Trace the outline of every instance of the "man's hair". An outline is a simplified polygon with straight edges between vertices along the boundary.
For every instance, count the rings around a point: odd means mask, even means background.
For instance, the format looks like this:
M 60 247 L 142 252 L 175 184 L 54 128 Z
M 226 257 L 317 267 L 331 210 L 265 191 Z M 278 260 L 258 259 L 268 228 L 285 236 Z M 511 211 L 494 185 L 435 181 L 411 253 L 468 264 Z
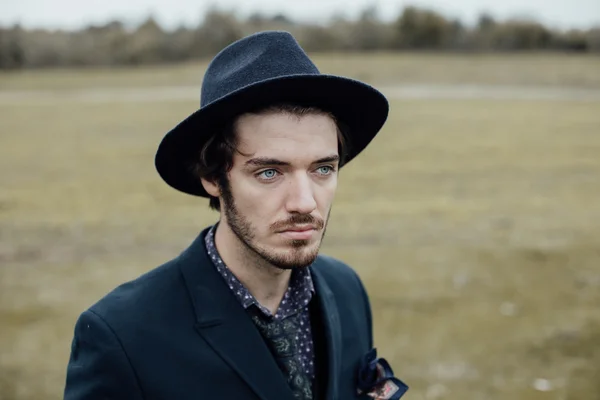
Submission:
M 240 152 L 237 148 L 236 119 L 230 121 L 215 132 L 200 149 L 197 159 L 192 167 L 198 179 L 203 178 L 218 185 L 222 191 L 229 188 L 228 174 L 233 166 L 233 157 L 235 152 Z M 313 114 L 326 115 L 332 118 L 337 127 L 339 162 L 340 168 L 345 163 L 349 147 L 347 129 L 342 122 L 338 121 L 333 114 L 316 107 L 283 103 L 279 103 L 251 111 L 252 114 L 277 113 L 285 113 L 300 116 Z M 220 201 L 218 197 L 209 196 L 209 205 L 211 209 L 219 211 L 220 207 Z

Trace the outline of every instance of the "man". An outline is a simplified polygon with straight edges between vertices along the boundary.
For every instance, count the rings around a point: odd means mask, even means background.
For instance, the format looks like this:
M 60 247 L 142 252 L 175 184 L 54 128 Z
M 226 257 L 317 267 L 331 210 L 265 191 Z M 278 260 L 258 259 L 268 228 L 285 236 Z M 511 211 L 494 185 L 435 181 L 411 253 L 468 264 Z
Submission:
M 366 84 L 340 77 L 321 75 L 291 35 L 285 32 L 261 32 L 235 42 L 219 53 L 207 68 L 202 87 L 201 108 L 168 133 L 159 146 L 155 162 L 159 174 L 171 186 L 185 193 L 209 198 L 210 206 L 221 213 L 218 223 L 203 230 L 183 254 L 131 282 L 123 284 L 80 315 L 77 322 L 67 372 L 65 399 L 256 399 L 275 400 L 302 399 L 399 398 L 408 388 L 394 376 L 384 359 L 377 359 L 373 345 L 371 312 L 367 294 L 357 274 L 346 264 L 319 254 L 337 185 L 338 169 L 361 152 L 375 136 L 387 119 L 388 103 L 383 95 Z

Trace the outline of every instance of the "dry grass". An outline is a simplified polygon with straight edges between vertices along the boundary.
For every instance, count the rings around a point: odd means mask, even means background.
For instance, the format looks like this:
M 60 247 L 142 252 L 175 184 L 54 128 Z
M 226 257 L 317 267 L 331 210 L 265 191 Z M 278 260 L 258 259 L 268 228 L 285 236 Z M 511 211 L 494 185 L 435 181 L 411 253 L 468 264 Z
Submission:
M 348 262 L 358 270 L 371 294 L 375 317 L 376 340 L 380 353 L 390 360 L 398 374 L 411 385 L 408 399 L 600 400 L 600 168 L 600 116 L 597 103 L 474 101 L 393 101 L 390 120 L 381 135 L 361 157 L 344 168 L 324 251 Z M 190 242 L 199 229 L 217 219 L 205 202 L 170 190 L 153 171 L 153 154 L 163 133 L 196 107 L 192 101 L 139 104 L 0 105 L 0 354 L 0 400 L 60 398 L 73 327 L 77 315 L 109 289 L 173 257 Z M 64 79 L 76 86 L 97 86 L 97 80 L 86 81 L 86 74 L 75 73 Z M 162 70 L 165 84 L 179 84 L 177 70 L 188 66 Z M 0 87 L 23 88 L 18 78 L 2 76 Z M 45 73 L 29 78 L 52 86 L 56 75 Z M 117 86 L 127 70 L 113 78 L 106 72 L 101 83 Z
M 402 83 L 408 84 L 423 83 L 455 84 L 459 83 L 480 84 L 552 86 L 567 86 L 587 88 L 600 88 L 600 57 L 592 55 L 534 54 L 474 54 L 470 55 L 442 54 L 378 53 L 360 54 L 316 54 L 313 59 L 322 72 L 351 76 L 369 82 L 384 85 Z M 143 87 L 147 86 L 188 85 L 198 86 L 201 82 L 206 62 L 191 62 L 173 66 L 113 69 L 91 68 L 74 72 L 70 70 L 56 70 L 51 73 L 28 71 L 0 75 L 0 90 L 63 90 L 93 87 Z

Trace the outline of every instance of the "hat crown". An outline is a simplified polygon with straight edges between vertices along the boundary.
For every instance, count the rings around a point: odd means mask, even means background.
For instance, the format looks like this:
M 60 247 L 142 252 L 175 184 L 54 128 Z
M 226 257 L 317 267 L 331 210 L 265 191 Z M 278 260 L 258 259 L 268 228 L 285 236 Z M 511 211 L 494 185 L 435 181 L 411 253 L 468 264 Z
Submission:
M 201 94 L 201 108 L 241 88 L 263 81 L 279 77 L 294 75 L 316 75 L 320 74 L 319 70 L 309 58 L 296 40 L 290 33 L 281 31 L 268 31 L 258 33 L 239 40 L 231 44 L 218 53 L 208 66 L 203 79 Z

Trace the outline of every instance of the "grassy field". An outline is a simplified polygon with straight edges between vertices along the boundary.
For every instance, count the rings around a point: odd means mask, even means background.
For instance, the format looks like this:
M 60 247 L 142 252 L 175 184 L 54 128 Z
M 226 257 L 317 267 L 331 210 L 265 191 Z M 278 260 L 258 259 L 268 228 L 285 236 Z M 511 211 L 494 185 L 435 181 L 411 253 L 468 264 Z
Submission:
M 532 54 L 484 54 L 462 55 L 428 53 L 410 54 L 369 53 L 365 54 L 316 54 L 313 59 L 322 72 L 346 75 L 381 85 L 405 83 L 448 84 L 466 83 L 477 84 L 565 86 L 587 88 L 600 88 L 600 57 L 593 55 Z M 90 68 L 73 74 L 71 70 L 56 70 L 49 74 L 29 71 L 0 75 L 0 90 L 70 90 L 94 87 L 131 87 L 197 85 L 201 83 L 205 62 L 192 62 L 171 66 L 155 66 L 142 69 L 106 69 Z
M 393 101 L 389 123 L 367 151 L 341 171 L 340 186 L 323 251 L 353 264 L 365 282 L 372 299 L 377 347 L 411 388 L 406 399 L 600 400 L 600 119 L 599 102 L 438 100 Z M 61 399 L 73 325 L 78 314 L 110 289 L 171 258 L 188 245 L 200 229 L 218 218 L 203 200 L 181 194 L 165 186 L 153 169 L 153 155 L 163 133 L 196 108 L 195 102 L 136 103 L 0 104 L 0 400 Z M 600 87 L 600 58 L 541 56 L 378 56 L 318 57 L 320 69 L 387 84 L 413 82 Z M 202 74 L 192 65 L 115 71 L 58 71 L 0 75 L 0 91 L 195 84 Z

